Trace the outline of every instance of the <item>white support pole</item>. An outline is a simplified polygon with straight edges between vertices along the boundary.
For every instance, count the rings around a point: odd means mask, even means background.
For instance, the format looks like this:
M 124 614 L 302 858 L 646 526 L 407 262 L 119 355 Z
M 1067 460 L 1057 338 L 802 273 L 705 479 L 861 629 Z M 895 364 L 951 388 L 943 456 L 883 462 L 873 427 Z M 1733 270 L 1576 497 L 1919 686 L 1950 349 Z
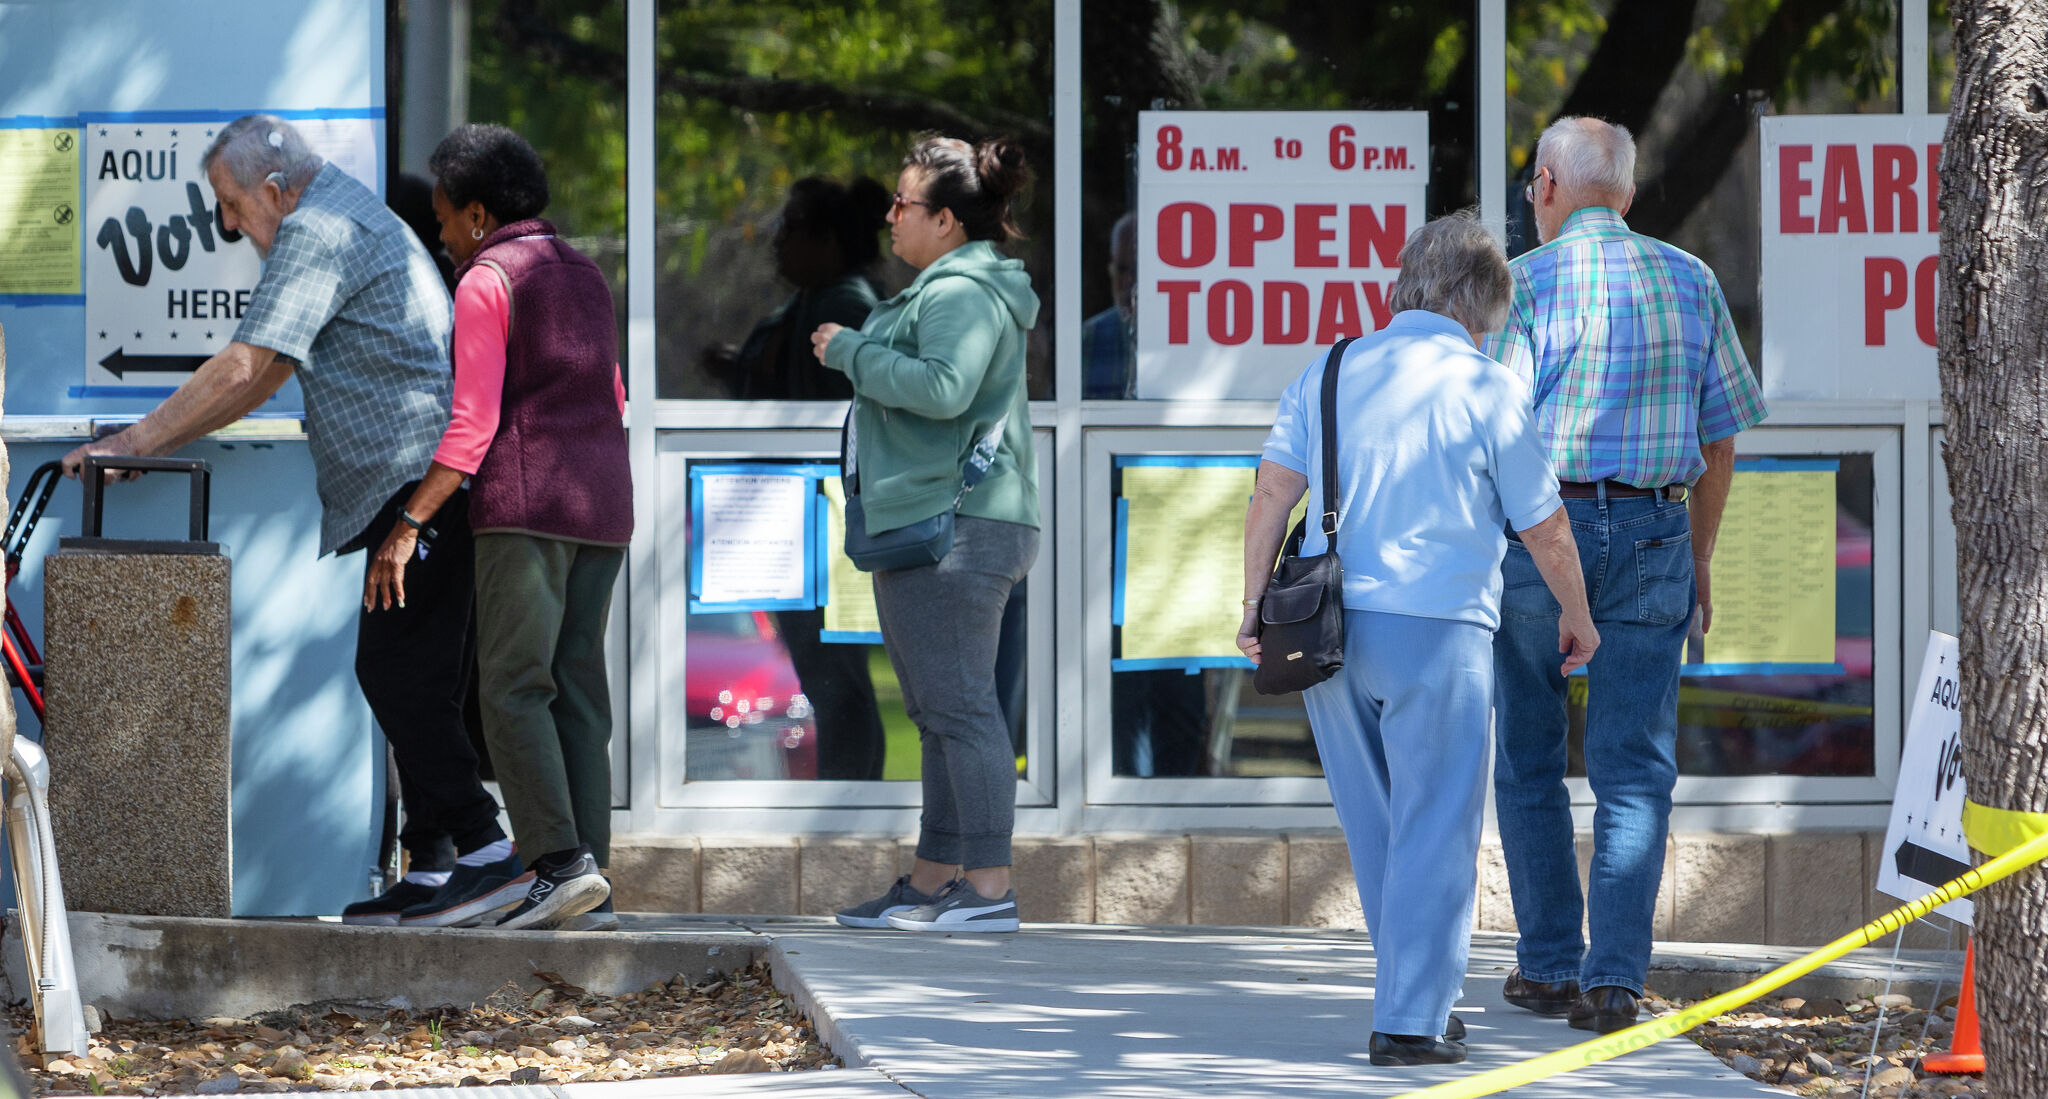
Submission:
M 1928 30 L 1929 16 L 1929 0 L 1901 0 L 1899 7 L 1900 23 L 1899 82 L 1902 114 L 1917 115 L 1930 111 L 1930 51 Z
M 1032 593 L 1032 597 L 1054 599 L 1055 637 L 1076 639 L 1084 634 L 1086 609 L 1082 594 L 1087 569 L 1079 549 L 1088 500 L 1084 500 L 1081 394 L 1082 169 L 1081 128 L 1082 111 L 1081 0 L 1056 0 L 1054 11 L 1054 150 L 1055 234 L 1056 391 L 1054 433 L 1054 591 Z M 1053 729 L 1057 812 L 1062 834 L 1078 832 L 1085 795 L 1083 761 L 1088 750 L 1109 751 L 1109 737 L 1106 728 L 1093 746 L 1087 744 L 1084 699 L 1085 669 L 1070 649 L 1058 648 Z
M 1505 240 L 1507 215 L 1505 35 L 1505 0 L 1481 0 L 1478 6 L 1477 50 L 1478 98 L 1477 163 L 1481 217 L 1485 225 Z
M 629 392 L 627 418 L 636 525 L 628 560 L 628 747 L 631 763 L 630 809 L 636 821 L 659 807 L 659 689 L 662 655 L 659 649 L 659 550 L 656 518 L 659 496 L 655 423 L 656 382 L 655 277 L 656 44 L 657 0 L 627 0 L 627 299 L 626 368 Z

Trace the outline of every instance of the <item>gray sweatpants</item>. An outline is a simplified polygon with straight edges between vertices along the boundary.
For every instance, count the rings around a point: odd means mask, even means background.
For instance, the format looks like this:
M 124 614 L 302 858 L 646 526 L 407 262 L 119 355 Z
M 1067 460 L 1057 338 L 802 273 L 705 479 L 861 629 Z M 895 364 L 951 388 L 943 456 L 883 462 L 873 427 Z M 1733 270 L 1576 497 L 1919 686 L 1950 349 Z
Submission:
M 1002 613 L 1012 588 L 1027 574 L 1038 553 L 1039 530 L 1020 524 L 962 516 L 956 519 L 954 545 L 938 564 L 872 574 L 884 644 L 899 681 L 908 714 L 920 731 L 923 804 L 917 857 L 971 869 L 1010 865 L 1017 771 L 1009 729 L 998 701 L 995 668 Z

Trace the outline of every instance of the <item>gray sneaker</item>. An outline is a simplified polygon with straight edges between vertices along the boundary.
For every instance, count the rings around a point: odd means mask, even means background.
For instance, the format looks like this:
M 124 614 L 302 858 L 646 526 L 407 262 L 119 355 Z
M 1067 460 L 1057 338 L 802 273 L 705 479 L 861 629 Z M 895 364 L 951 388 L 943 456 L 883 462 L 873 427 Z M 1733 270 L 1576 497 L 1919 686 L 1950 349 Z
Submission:
M 1020 927 L 1014 889 L 998 899 L 983 898 L 964 878 L 948 884 L 927 904 L 886 916 L 888 925 L 900 930 L 975 933 L 1016 932 Z
M 868 929 L 886 929 L 890 927 L 887 918 L 892 914 L 906 911 L 935 901 L 935 895 L 928 895 L 912 887 L 908 874 L 898 878 L 884 895 L 876 899 L 841 910 L 836 915 L 837 922 L 844 926 Z

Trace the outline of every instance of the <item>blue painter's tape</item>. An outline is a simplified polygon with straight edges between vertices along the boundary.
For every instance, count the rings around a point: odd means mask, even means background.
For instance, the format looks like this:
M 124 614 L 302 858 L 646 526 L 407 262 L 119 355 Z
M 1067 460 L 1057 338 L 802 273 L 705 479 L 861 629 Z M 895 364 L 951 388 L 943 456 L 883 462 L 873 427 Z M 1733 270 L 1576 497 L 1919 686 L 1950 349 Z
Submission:
M 1847 675 L 1845 667 L 1839 663 L 1789 663 L 1756 662 L 1752 663 L 1707 663 L 1681 665 L 1681 676 L 1692 677 L 1779 675 Z
M 1254 665 L 1247 657 L 1180 657 L 1133 659 L 1112 659 L 1111 672 L 1154 670 L 1182 670 L 1192 674 L 1203 669 L 1222 668 L 1252 669 Z
M 1738 457 L 1734 465 L 1735 470 L 1741 472 L 1838 472 L 1840 467 L 1839 459 L 1823 458 L 1784 458 L 1762 457 L 1746 458 Z
M 1114 468 L 1147 467 L 1163 467 L 1182 468 L 1217 467 L 1256 468 L 1261 459 L 1260 455 L 1116 455 L 1113 462 Z
M 58 116 L 18 115 L 0 119 L 0 128 L 13 129 L 38 129 L 77 128 L 80 124 L 80 118 L 76 116 Z
M 880 632 L 865 631 L 843 631 L 821 630 L 819 636 L 821 643 L 876 645 L 884 643 Z
M 86 302 L 83 294 L 51 294 L 7 293 L 0 295 L 0 305 L 19 307 L 56 306 L 81 306 Z
M 1118 497 L 1115 502 L 1112 610 L 1112 626 L 1121 626 L 1124 621 L 1128 530 L 1128 499 Z
M 714 613 L 816 609 L 825 587 L 815 561 L 804 571 L 804 589 L 800 598 L 785 600 L 764 600 L 727 603 L 708 603 L 701 599 L 703 576 L 703 503 L 699 480 L 709 475 L 745 475 L 794 477 L 811 483 L 823 474 L 818 471 L 836 471 L 835 467 L 816 465 L 787 465 L 764 463 L 723 463 L 691 466 L 688 613 Z M 814 555 L 819 547 L 818 529 L 822 512 L 813 507 L 805 515 L 806 530 L 799 538 L 799 544 Z
M 688 612 L 692 614 L 744 613 L 758 611 L 805 610 L 814 609 L 812 604 L 805 599 L 749 601 L 726 603 L 708 603 L 692 597 L 688 605 Z
M 176 387 L 160 386 L 99 386 L 79 385 L 68 387 L 68 396 L 74 399 L 89 398 L 152 398 L 161 399 L 169 396 L 176 391 Z
M 382 107 L 291 109 L 285 110 L 153 110 L 110 112 L 81 112 L 77 120 L 84 123 L 113 122 L 142 123 L 177 122 L 226 122 L 255 113 L 268 113 L 287 120 L 350 119 L 386 119 L 386 109 Z

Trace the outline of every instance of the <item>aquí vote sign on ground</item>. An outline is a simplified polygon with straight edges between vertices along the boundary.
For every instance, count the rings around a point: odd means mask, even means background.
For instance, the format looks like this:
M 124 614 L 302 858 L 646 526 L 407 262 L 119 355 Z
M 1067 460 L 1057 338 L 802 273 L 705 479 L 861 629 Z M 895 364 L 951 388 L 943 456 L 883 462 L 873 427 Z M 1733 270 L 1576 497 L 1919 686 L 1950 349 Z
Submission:
M 1790 399 L 1938 399 L 1935 312 L 1939 243 L 1939 170 L 1945 115 L 1770 116 L 1761 120 L 1761 281 L 1763 333 L 1762 381 L 1768 397 Z
M 1957 637 L 1931 631 L 1917 691 L 1913 699 L 1890 820 L 1884 843 L 1877 889 L 1896 898 L 1913 899 L 1939 888 L 1971 868 L 1971 853 L 1961 825 L 1966 789 L 1962 776 L 1960 721 L 1959 647 Z M 1974 903 L 1966 897 L 1941 906 L 1937 912 L 1964 923 L 1972 922 Z
M 1140 113 L 1138 156 L 1137 396 L 1141 398 L 1276 398 L 1313 358 L 1316 347 L 1376 330 L 1391 316 L 1388 300 L 1403 242 L 1424 218 L 1428 149 L 1427 112 L 1249 112 L 1149 111 Z

